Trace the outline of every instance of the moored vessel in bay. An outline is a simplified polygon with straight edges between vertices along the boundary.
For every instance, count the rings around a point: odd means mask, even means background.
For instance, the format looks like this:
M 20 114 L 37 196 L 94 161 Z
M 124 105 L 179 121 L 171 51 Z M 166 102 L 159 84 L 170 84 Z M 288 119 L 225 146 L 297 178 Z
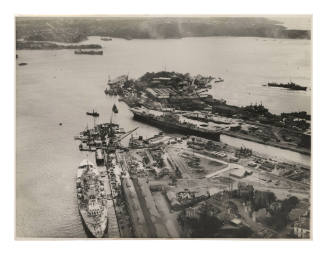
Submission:
M 101 37 L 101 40 L 104 41 L 112 41 L 112 38 L 108 37 Z
M 75 50 L 74 53 L 78 55 L 84 55 L 82 54 L 89 55 L 103 55 L 103 51 L 101 50 L 84 50 L 78 49 L 80 50 Z
M 269 87 L 277 87 L 284 88 L 292 90 L 299 90 L 306 91 L 307 89 L 307 87 L 298 85 L 293 82 L 285 83 L 280 83 L 270 82 L 266 85 Z
M 106 196 L 104 190 L 103 182 L 100 178 L 99 172 L 92 162 L 86 159 L 84 159 L 79 166 L 77 172 L 77 178 L 76 182 L 77 192 L 78 205 L 80 214 L 82 218 L 84 224 L 90 234 L 94 237 L 99 238 L 103 237 L 107 229 L 108 222 L 107 209 L 107 204 Z
M 91 112 L 86 112 L 86 116 L 87 115 L 95 117 L 99 117 L 99 113 L 94 110 Z

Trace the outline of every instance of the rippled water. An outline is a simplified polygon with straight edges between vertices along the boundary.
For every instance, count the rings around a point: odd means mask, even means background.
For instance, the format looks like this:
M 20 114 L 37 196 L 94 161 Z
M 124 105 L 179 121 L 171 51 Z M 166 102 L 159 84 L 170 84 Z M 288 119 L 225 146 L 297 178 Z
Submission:
M 310 111 L 310 92 L 298 92 L 262 87 L 261 84 L 269 81 L 286 82 L 290 80 L 311 87 L 311 77 L 310 40 L 285 40 L 250 38 L 192 38 L 164 40 L 125 40 L 115 39 L 106 43 L 94 37 L 89 39 L 90 43 L 98 42 L 104 45 L 104 56 L 74 55 L 73 50 L 45 51 L 18 51 L 19 57 L 16 63 L 27 62 L 27 66 L 17 66 L 16 105 L 17 120 L 16 125 L 17 132 L 16 147 L 17 154 L 16 173 L 16 231 L 18 237 L 86 237 L 79 216 L 76 202 L 75 183 L 76 168 L 83 158 L 88 157 L 92 160 L 94 156 L 78 152 L 78 144 L 73 140 L 74 136 L 92 122 L 84 113 L 95 108 L 100 114 L 100 121 L 109 121 L 112 104 L 116 103 L 119 109 L 119 123 L 127 130 L 140 126 L 136 134 L 148 137 L 159 131 L 155 128 L 133 121 L 132 116 L 126 105 L 117 101 L 116 97 L 108 97 L 103 94 L 109 74 L 113 77 L 123 74 L 136 78 L 148 71 L 164 70 L 195 74 L 222 76 L 226 82 L 216 84 L 211 93 L 218 98 L 225 98 L 231 104 L 243 105 L 257 102 L 261 102 L 275 113 L 286 111 L 301 110 Z M 116 116 L 113 121 L 118 121 Z

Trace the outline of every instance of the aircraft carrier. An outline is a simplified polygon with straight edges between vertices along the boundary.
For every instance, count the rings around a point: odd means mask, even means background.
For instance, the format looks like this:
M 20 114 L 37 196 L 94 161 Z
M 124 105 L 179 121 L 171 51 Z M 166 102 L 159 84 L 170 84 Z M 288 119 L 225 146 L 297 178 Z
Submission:
M 157 127 L 163 130 L 169 131 L 176 132 L 187 135 L 193 135 L 209 139 L 216 141 L 220 141 L 220 132 L 213 129 L 198 126 L 194 124 L 187 122 L 181 122 L 179 114 L 170 113 L 154 114 L 150 111 L 146 109 L 142 108 L 131 108 L 131 110 L 134 115 L 134 119 Z

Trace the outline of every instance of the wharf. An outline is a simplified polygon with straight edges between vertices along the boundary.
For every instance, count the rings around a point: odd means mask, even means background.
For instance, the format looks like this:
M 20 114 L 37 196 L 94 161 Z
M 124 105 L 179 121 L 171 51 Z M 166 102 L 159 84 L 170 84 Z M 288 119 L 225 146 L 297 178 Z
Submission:
M 288 144 L 284 144 L 276 142 L 270 141 L 264 141 L 254 136 L 253 136 L 242 134 L 238 132 L 224 130 L 220 130 L 220 133 L 224 135 L 241 139 L 257 143 L 271 146 L 286 150 L 292 151 L 306 155 L 311 155 L 311 150 L 306 148 L 295 146 L 290 145 Z
M 119 238 L 120 236 L 119 226 L 118 225 L 117 218 L 112 197 L 112 191 L 109 183 L 110 183 L 107 173 L 102 176 L 102 179 L 104 183 L 104 189 L 107 196 L 108 222 L 108 228 L 107 235 L 104 237 L 111 238 Z M 104 167 L 99 168 L 100 171 L 100 169 L 104 172 L 106 171 Z
M 107 232 L 108 238 L 120 238 L 120 233 L 115 211 L 114 204 L 113 200 L 111 199 L 112 200 L 108 200 L 108 234 Z

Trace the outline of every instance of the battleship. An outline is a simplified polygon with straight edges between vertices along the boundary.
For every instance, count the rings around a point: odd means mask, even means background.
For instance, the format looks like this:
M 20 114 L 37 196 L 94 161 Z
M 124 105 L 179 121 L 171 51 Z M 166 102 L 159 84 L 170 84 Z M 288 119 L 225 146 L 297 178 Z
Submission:
M 182 134 L 198 136 L 216 141 L 220 141 L 220 132 L 211 129 L 199 127 L 193 124 L 185 122 L 181 122 L 177 114 L 170 113 L 166 113 L 162 115 L 155 115 L 144 109 L 136 108 L 131 108 L 131 110 L 134 115 L 134 119 L 139 121 L 144 122 L 157 127 L 163 130 L 182 133 Z
M 290 82 L 285 84 L 283 83 L 268 83 L 267 86 L 270 87 L 277 87 L 284 88 L 292 90 L 301 90 L 306 91 L 307 89 L 307 87 L 303 86 L 301 86 L 292 82 Z
M 100 178 L 99 172 L 95 166 L 90 161 L 85 159 L 81 163 L 78 168 L 77 173 L 76 188 L 77 186 L 77 195 L 79 211 L 84 224 L 89 233 L 94 237 L 99 238 L 103 237 L 107 229 L 108 221 L 106 199 L 104 189 L 103 182 Z

